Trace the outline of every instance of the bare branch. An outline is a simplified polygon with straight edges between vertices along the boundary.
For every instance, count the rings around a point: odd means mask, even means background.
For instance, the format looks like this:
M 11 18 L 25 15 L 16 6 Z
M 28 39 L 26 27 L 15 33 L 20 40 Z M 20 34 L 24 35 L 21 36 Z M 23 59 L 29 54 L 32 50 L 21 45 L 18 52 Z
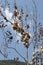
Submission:
M 12 49 L 14 49 L 20 57 L 22 57 L 26 62 L 26 60 L 15 48 L 11 47 L 7 47 L 7 48 Z
M 0 53 L 5 57 L 7 57 L 7 56 L 3 54 L 1 50 L 0 49 Z

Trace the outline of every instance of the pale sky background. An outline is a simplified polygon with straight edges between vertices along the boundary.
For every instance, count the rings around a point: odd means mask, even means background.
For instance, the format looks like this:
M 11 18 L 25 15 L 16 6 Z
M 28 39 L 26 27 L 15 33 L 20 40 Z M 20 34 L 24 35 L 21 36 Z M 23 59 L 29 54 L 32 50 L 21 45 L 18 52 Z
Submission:
M 32 14 L 32 6 L 33 8 L 32 4 L 33 6 L 32 0 L 16 0 L 18 7 L 19 11 L 22 6 L 25 10 L 26 12 L 28 10 L 29 13 Z M 16 43 L 14 40 L 17 40 L 15 38 L 17 38 L 16 34 L 13 30 L 12 32 L 14 33 L 12 34 L 14 38 L 13 39 L 13 41 L 12 43 L 11 46 L 16 48 L 19 52 L 19 53 L 25 57 L 26 57 L 26 53 L 25 55 L 26 50 L 23 44 L 21 43 L 18 44 L 20 45 L 16 44 L 17 45 L 13 44 Z M 42 24 L 43 26 L 43 0 L 35 0 L 37 5 L 37 9 L 38 17 L 38 22 L 39 20 Z M 7 52 L 9 52 L 8 58 L 6 59 L 14 59 L 14 57 L 19 57 L 19 60 L 22 61 L 24 60 L 13 50 L 9 50 L 11 49 L 7 50 Z M 29 48 L 28 50 L 29 52 L 28 51 L 29 61 L 31 61 L 33 49 L 33 43 L 32 43 Z M 3 47 L 2 49 L 1 44 L 3 44 L 3 40 L 2 42 L 3 38 L 3 33 L 1 29 L 0 30 L 0 48 L 3 52 Z M 8 0 L 8 1 L 10 4 L 10 10 L 12 13 L 13 8 L 14 0 Z M 3 60 L 4 58 L 2 54 L 0 54 L 0 60 Z M 1 0 L 0 1 L 0 6 L 5 3 L 2 3 L 5 1 L 3 0 L 2 1 L 1 3 Z M 11 28 L 10 28 L 8 23 L 8 27 L 6 29 L 10 30 L 11 32 Z M 27 10 L 26 11 L 26 9 L 27 9 Z M 32 35 L 32 32 L 31 33 Z M 20 39 L 20 38 L 19 37 L 19 39 Z

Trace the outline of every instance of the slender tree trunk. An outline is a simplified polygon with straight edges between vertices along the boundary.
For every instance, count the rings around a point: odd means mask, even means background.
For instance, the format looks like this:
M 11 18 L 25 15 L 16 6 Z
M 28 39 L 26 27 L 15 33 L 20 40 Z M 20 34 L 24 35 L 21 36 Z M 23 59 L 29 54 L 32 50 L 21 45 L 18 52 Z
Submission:
M 26 65 L 28 65 L 28 48 L 26 46 Z

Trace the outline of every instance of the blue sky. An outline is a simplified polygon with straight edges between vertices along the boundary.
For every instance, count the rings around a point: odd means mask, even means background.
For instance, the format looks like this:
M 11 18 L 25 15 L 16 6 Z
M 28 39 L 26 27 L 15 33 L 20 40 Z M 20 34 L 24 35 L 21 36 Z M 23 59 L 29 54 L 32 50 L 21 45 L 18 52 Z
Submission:
M 25 11 L 29 10 L 28 11 L 31 15 L 32 13 L 32 0 L 16 0 L 19 10 L 22 6 L 25 10 Z M 37 5 L 38 15 L 38 22 L 39 20 L 42 24 L 43 26 L 43 0 L 35 0 Z M 24 45 L 19 43 L 19 45 L 17 44 L 15 45 L 14 43 L 17 43 L 14 41 L 15 39 L 16 37 L 17 39 L 15 32 L 13 30 L 13 36 L 15 33 L 14 40 L 13 38 L 13 43 L 12 42 L 11 46 L 13 46 L 25 57 L 26 57 L 26 53 L 25 55 L 26 50 L 24 46 L 22 46 Z M 10 50 L 10 48 L 9 51 L 7 50 L 8 53 L 10 51 L 11 53 L 10 52 L 7 59 L 13 59 L 15 57 L 20 57 L 20 60 L 23 61 L 23 60 L 14 50 Z M 29 55 L 28 54 L 29 58 L 29 61 L 31 61 L 33 48 L 33 44 L 31 44 L 28 50 L 29 51 L 28 53 Z M 10 11 L 14 10 L 13 9 L 14 0 L 8 0 L 10 4 Z M 3 49 L 1 48 L 1 43 L 3 43 L 2 38 L 3 40 L 2 35 L 3 37 L 2 33 L 3 34 L 0 28 L 0 43 L 1 41 L 0 46 L 1 50 L 2 49 L 3 52 Z M 0 60 L 5 58 L 0 54 Z M 4 3 L 4 0 L 2 0 L 1 5 L 3 1 Z M 10 29 L 9 25 L 8 26 L 9 29 L 8 30 Z M 26 9 L 26 7 L 27 7 L 27 8 Z M 12 30 L 10 30 L 10 31 L 11 31 Z M 1 0 L 0 0 L 0 1 L 1 1 Z

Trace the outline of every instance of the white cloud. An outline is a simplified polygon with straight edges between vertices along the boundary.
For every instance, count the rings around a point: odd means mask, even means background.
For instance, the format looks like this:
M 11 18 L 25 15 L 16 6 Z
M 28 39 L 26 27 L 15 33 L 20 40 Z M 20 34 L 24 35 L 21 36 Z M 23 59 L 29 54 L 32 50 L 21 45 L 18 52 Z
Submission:
M 16 38 L 17 41 L 18 39 L 20 44 L 21 38 L 22 35 L 19 33 L 17 33 Z
M 0 11 L 3 11 L 3 9 L 4 8 L 0 7 Z
M 32 36 L 30 32 L 29 33 L 29 34 L 32 39 Z
M 5 17 L 9 20 L 12 18 L 13 13 L 9 11 L 9 8 L 7 6 L 5 9 L 1 7 L 0 6 L 0 10 Z
M 10 12 L 8 7 L 4 9 L 6 10 L 4 11 L 5 13 L 5 17 L 6 15 L 7 19 L 11 19 L 13 14 Z

